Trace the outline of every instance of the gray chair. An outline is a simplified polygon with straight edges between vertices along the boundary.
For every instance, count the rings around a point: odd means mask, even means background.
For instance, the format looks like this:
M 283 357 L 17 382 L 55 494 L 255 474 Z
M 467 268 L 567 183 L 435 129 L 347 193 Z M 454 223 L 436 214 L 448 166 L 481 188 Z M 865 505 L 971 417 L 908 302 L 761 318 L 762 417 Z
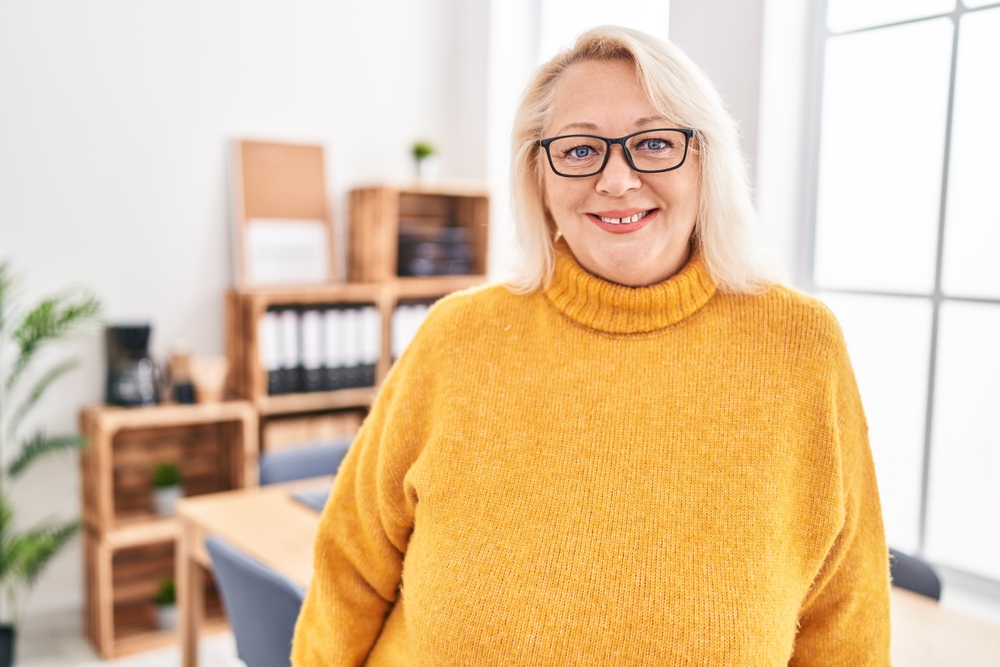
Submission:
M 206 539 L 206 546 L 211 557 L 216 582 L 219 588 L 227 618 L 234 632 L 239 657 L 249 667 L 290 667 L 290 652 L 294 628 L 304 597 L 304 591 L 295 584 L 273 570 L 221 539 L 213 536 Z
M 925 562 L 915 557 L 902 553 L 890 548 L 890 573 L 892 580 L 892 585 L 939 601 L 941 594 L 941 583 L 939 578 L 932 568 Z
M 263 452 L 260 457 L 259 468 L 261 485 L 273 484 L 326 475 L 334 475 L 347 452 L 353 439 L 349 437 L 337 440 L 292 448 L 275 452 Z

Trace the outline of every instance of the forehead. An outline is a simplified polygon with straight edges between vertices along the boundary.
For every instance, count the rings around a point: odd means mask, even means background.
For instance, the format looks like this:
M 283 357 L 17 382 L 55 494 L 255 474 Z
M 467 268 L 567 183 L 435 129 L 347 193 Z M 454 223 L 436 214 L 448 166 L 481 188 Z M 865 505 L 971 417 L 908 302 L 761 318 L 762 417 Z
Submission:
M 552 109 L 546 128 L 550 132 L 563 133 L 563 130 L 589 132 L 627 133 L 661 116 L 647 97 L 633 65 L 624 61 L 615 60 L 611 61 L 585 61 L 573 64 L 561 74 L 554 87 Z

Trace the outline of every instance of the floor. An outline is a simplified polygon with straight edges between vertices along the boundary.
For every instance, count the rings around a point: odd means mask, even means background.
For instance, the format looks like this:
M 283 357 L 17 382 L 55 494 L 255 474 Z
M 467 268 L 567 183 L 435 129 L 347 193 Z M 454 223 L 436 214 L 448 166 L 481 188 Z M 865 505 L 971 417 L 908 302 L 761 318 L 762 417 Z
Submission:
M 101 661 L 82 636 L 80 612 L 62 612 L 33 618 L 22 624 L 18 638 L 18 667 L 97 667 L 103 665 L 118 667 L 180 667 L 180 653 L 177 647 L 162 649 L 109 662 Z M 941 568 L 939 572 L 942 579 L 942 606 L 1000 626 L 1000 584 Z M 229 632 L 203 638 L 199 647 L 199 664 L 203 667 L 246 667 L 237 657 L 234 639 Z
M 102 661 L 82 636 L 80 612 L 73 611 L 36 617 L 25 621 L 20 629 L 17 641 L 17 667 L 93 667 L 102 666 L 125 667 L 180 667 L 180 652 L 178 647 L 165 648 L 111 661 Z M 236 657 L 235 641 L 231 633 L 219 633 L 202 639 L 199 648 L 199 667 L 245 667 L 244 663 Z

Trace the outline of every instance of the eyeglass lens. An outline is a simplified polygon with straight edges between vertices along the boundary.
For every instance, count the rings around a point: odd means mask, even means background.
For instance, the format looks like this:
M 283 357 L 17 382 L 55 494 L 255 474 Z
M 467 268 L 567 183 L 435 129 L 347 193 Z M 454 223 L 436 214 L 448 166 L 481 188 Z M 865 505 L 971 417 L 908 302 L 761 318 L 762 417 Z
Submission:
M 686 139 L 685 133 L 675 130 L 653 130 L 633 136 L 626 140 L 626 148 L 636 169 L 644 171 L 661 171 L 676 167 L 684 159 Z M 593 175 L 600 171 L 605 162 L 608 145 L 602 139 L 581 135 L 573 135 L 557 138 L 549 144 L 548 148 L 554 170 L 560 174 L 575 176 Z

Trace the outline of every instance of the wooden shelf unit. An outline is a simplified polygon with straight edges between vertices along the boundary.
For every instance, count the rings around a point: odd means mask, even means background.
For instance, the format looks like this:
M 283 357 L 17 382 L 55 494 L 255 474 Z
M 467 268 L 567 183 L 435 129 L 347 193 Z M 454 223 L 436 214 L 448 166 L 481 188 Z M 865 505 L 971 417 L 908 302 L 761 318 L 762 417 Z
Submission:
M 471 275 L 486 277 L 489 228 L 489 195 L 484 186 L 464 183 L 441 183 L 429 184 L 420 183 L 399 186 L 385 185 L 353 189 L 350 194 L 349 280 L 356 282 L 383 282 L 398 278 L 397 267 L 399 248 L 399 231 L 409 225 L 453 226 L 466 228 L 472 248 Z
M 170 405 L 136 408 L 96 406 L 81 411 L 80 426 L 89 444 L 81 453 L 81 465 L 87 637 L 106 660 L 176 642 L 178 633 L 156 629 L 155 594 L 163 579 L 175 576 L 174 552 L 180 528 L 175 518 L 156 515 L 152 508 L 152 470 L 158 463 L 173 462 L 180 466 L 186 496 L 257 485 L 258 419 L 256 408 L 244 400 L 216 404 Z M 226 628 L 220 601 L 212 583 L 206 583 L 206 612 L 217 628 Z
M 263 418 L 276 415 L 325 411 L 355 407 L 366 408 L 370 406 L 378 385 L 388 372 L 391 361 L 391 332 L 392 316 L 397 303 L 404 299 L 432 299 L 481 284 L 486 280 L 484 276 L 445 276 L 425 278 L 395 278 L 379 283 L 351 283 L 316 286 L 249 288 L 231 290 L 227 296 L 227 347 L 230 364 L 229 391 L 251 401 Z M 258 323 L 268 309 L 276 306 L 301 307 L 344 303 L 375 304 L 380 314 L 382 339 L 380 356 L 376 368 L 376 387 L 360 387 L 329 391 L 272 395 L 267 394 L 267 372 L 260 362 L 258 334 Z

